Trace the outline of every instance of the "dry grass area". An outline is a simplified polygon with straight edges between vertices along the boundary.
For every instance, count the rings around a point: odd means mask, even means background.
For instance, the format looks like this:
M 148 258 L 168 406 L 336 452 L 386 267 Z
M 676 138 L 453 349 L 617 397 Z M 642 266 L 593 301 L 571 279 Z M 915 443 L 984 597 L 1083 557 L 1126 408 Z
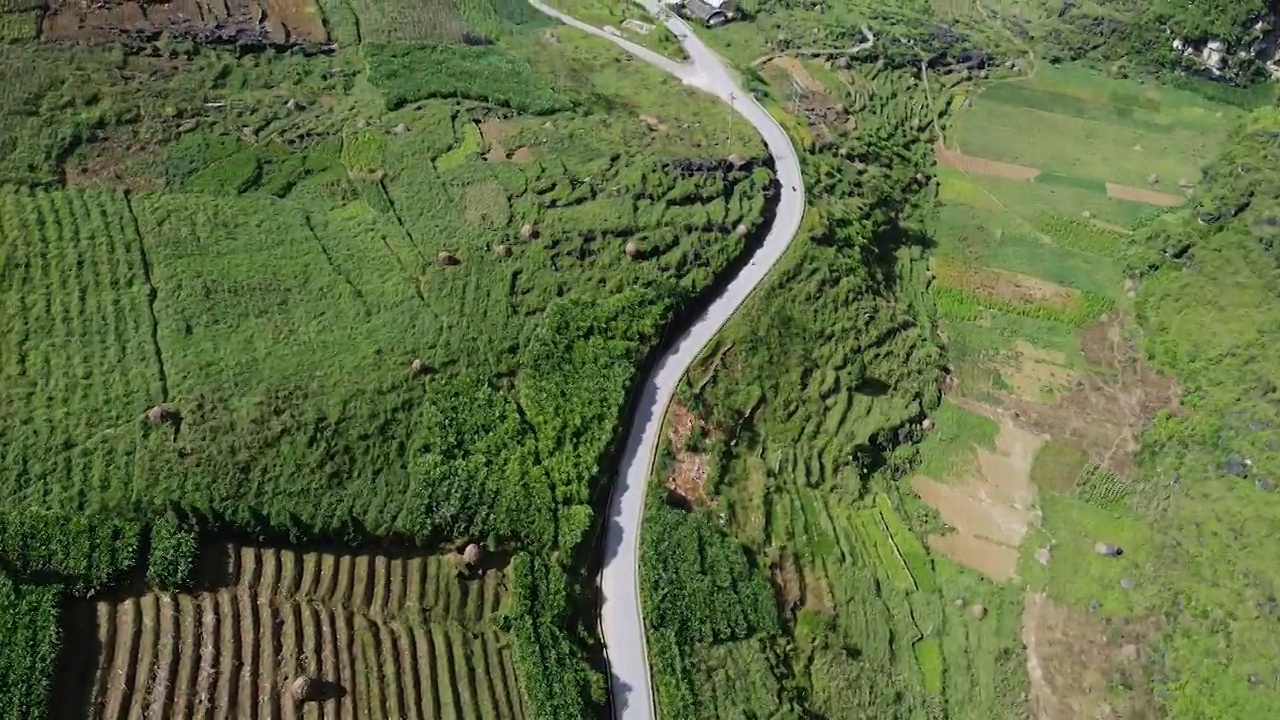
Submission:
M 1024 607 L 1022 636 L 1026 649 L 1030 687 L 1028 713 L 1033 720 L 1113 720 L 1157 717 L 1157 707 L 1151 692 L 1143 650 L 1153 633 L 1152 629 L 1103 619 L 1058 604 L 1042 593 L 1028 593 Z M 1108 692 L 1115 687 L 1128 688 L 1124 693 Z
M 475 578 L 463 578 L 453 558 L 352 555 L 231 547 L 210 577 L 221 576 L 220 587 L 192 594 L 151 593 L 95 601 L 75 601 L 69 607 L 64 683 L 81 691 L 60 694 L 55 717 L 117 720 L 148 718 L 283 718 L 396 719 L 457 718 L 517 718 L 525 715 L 507 639 L 489 624 L 502 599 L 506 573 L 496 567 Z M 334 690 L 328 700 L 298 705 L 288 693 L 288 685 L 302 674 L 319 678 Z
M 827 92 L 825 86 L 810 75 L 800 59 L 783 55 L 777 57 L 766 63 L 766 67 L 776 68 L 786 73 L 805 92 L 816 94 Z
M 1182 205 L 1187 201 L 1185 196 L 1107 182 L 1105 185 L 1107 194 L 1110 198 L 1166 207 L 1177 207 Z
M 1067 359 L 1062 352 L 1043 349 L 1022 340 L 1016 340 L 1014 348 L 1017 358 L 1015 362 L 1009 363 L 999 368 L 1001 375 L 1009 385 L 1013 394 L 1019 397 L 1039 401 L 1051 399 L 1059 389 L 1069 387 L 1075 376 L 1075 372 L 1067 368 Z
M 937 263 L 934 269 L 937 281 L 952 287 L 963 288 L 989 297 L 1001 299 L 1016 304 L 1041 304 L 1067 309 L 1075 307 L 1081 295 L 1078 291 L 1032 276 L 994 268 Z
M 934 147 L 936 161 L 940 167 L 954 168 L 968 174 L 983 175 L 1030 182 L 1034 181 L 1041 173 L 1039 169 L 1015 164 L 991 160 L 967 155 L 961 152 L 947 149 L 940 139 Z
M 1174 379 L 1157 372 L 1147 364 L 1135 345 L 1124 337 L 1125 319 L 1120 313 L 1113 313 L 1081 332 L 1082 348 L 1085 359 L 1096 371 L 1075 374 L 1068 390 L 1052 403 L 1043 403 L 1011 395 L 1004 397 L 1001 404 L 1018 416 L 1020 424 L 1036 432 L 1072 442 L 1080 447 L 1095 462 L 1123 478 L 1132 476 L 1142 428 L 1161 408 L 1176 411 L 1179 407 L 1179 391 Z
M 110 42 L 118 37 L 121 31 L 160 29 L 172 26 L 187 26 L 253 28 L 261 22 L 271 42 L 284 44 L 301 40 L 305 41 L 324 42 L 328 37 L 320 9 L 313 0 L 177 0 L 165 3 L 110 0 L 103 2 L 69 2 L 54 0 L 42 20 L 41 34 L 45 39 L 60 41 Z
M 928 541 L 932 549 L 999 582 L 1007 582 L 1017 577 L 1018 549 L 1030 526 L 1038 517 L 1035 487 L 1031 480 L 1030 471 L 1035 452 L 1048 439 L 1002 420 L 994 452 L 981 448 L 975 449 L 975 466 L 960 478 L 931 479 L 920 475 L 912 480 L 913 489 L 928 504 L 937 510 L 943 520 L 953 531 L 947 534 L 929 536 Z M 965 403 L 969 410 L 993 416 L 998 415 L 995 411 Z
M 688 447 L 689 441 L 695 430 L 701 430 L 703 426 L 700 420 L 690 411 L 678 403 L 672 403 L 668 438 L 674 457 L 669 475 L 665 483 L 669 496 L 684 505 L 714 505 L 707 493 L 705 485 L 709 469 L 709 459 L 706 453 L 689 451 Z

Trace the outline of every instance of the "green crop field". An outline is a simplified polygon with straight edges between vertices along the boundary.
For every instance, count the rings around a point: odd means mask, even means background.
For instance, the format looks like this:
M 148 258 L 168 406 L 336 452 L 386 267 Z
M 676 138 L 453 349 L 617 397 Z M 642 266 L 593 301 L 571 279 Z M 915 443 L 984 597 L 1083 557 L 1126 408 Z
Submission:
M 1276 610 L 1265 518 L 1276 512 L 1275 363 L 1266 358 L 1275 312 L 1275 110 L 1255 108 L 1266 91 L 1227 92 L 1183 78 L 1133 71 L 1149 58 L 1098 68 L 1050 65 L 1088 34 L 1073 35 L 1100 6 L 1082 1 L 1068 18 L 1050 19 L 1040 2 L 878 10 L 857 2 L 832 2 L 819 11 L 799 3 L 763 0 L 742 5 L 754 17 L 706 36 L 742 66 L 781 50 L 797 58 L 822 90 L 799 89 L 801 72 L 767 65 L 748 77 L 805 152 L 810 205 L 804 234 L 776 273 L 691 370 L 672 418 L 694 414 L 699 440 L 667 449 L 655 479 L 700 533 L 714 527 L 772 588 L 780 625 L 755 623 L 729 638 L 685 637 L 650 617 L 650 632 L 664 639 L 652 658 L 663 716 L 1017 718 L 1038 707 L 1050 717 L 1080 717 L 1110 708 L 1123 717 L 1259 717 L 1273 714 L 1279 694 L 1262 649 Z M 956 74 L 892 75 L 892 54 L 845 60 L 838 51 L 859 43 L 862 28 L 903 38 L 923 13 L 948 26 L 965 48 L 981 47 L 1016 66 L 988 66 L 985 83 L 957 82 Z M 719 654 L 731 653 L 751 686 L 726 705 Z M 706 457 L 705 495 L 685 496 L 680 471 L 691 455 Z M 921 123 L 889 114 L 915 97 L 947 114 Z M 669 577 L 681 568 L 679 557 L 647 554 L 641 577 Z M 696 608 L 736 607 L 723 591 L 685 595 Z M 995 558 L 1011 557 L 1014 578 L 996 581 L 983 574 Z M 833 106 L 851 110 L 854 121 L 837 130 L 822 117 Z M 919 171 L 937 178 L 926 191 L 892 178 Z M 1016 168 L 955 159 L 956 153 L 1038 169 L 1030 180 Z M 933 168 L 923 155 L 940 137 L 952 154 Z M 1000 546 L 981 534 L 998 537 L 1026 516 L 1026 533 Z M 679 606 L 670 595 L 648 591 L 645 610 Z M 1179 9 L 1162 6 L 1133 12 L 1183 22 Z M 1177 197 L 1180 210 L 1166 197 L 1118 192 L 1108 182 Z M 670 507 L 655 502 L 649 516 L 671 527 Z M 1123 548 L 1115 559 L 1097 554 L 1099 541 Z M 858 222 L 845 226 L 844 202 L 861 209 Z M 938 481 L 930 494 L 916 488 L 917 475 Z M 841 183 L 852 158 L 860 179 Z M 737 600 L 759 591 L 738 581 Z
M 758 137 L 740 123 L 730 134 L 729 110 L 600 41 L 551 21 L 522 1 L 401 5 L 320 3 L 337 48 L 326 55 L 274 49 L 235 53 L 187 42 L 120 47 L 22 42 L 0 44 L 0 307 L 7 321 L 0 330 L 0 494 L 0 598 L 7 617 L 0 640 L 0 715 L 7 718 L 199 714 L 197 703 L 225 700 L 248 716 L 279 714 L 277 690 L 305 671 L 346 691 L 343 717 L 582 718 L 606 701 L 588 617 L 577 608 L 606 467 L 630 386 L 671 317 L 689 312 L 713 281 L 759 239 L 775 183 Z M 326 592 L 296 607 L 263 571 L 298 543 L 381 548 L 348 591 L 374 593 L 368 612 Z M 208 586 L 208 548 L 243 539 L 269 543 L 234 593 Z M 462 569 L 450 550 L 473 543 L 496 558 L 449 592 L 408 603 L 414 572 L 401 556 L 416 557 L 444 589 Z M 272 648 L 243 641 L 279 619 L 287 630 Z M 244 595 L 284 606 L 271 618 L 239 604 Z M 327 582 L 323 563 L 302 566 L 302 585 Z M 155 638 L 191 634 L 191 647 L 177 650 Z M 225 669 L 246 663 L 253 681 L 236 682 Z M 484 603 L 483 613 L 451 613 L 465 603 Z

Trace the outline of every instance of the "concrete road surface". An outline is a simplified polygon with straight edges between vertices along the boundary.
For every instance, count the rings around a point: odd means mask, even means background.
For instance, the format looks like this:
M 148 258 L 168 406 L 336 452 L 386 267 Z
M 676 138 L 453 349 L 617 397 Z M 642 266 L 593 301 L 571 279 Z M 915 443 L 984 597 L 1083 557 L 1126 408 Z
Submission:
M 603 564 L 600 579 L 602 593 L 601 628 L 611 673 L 611 692 L 617 720 L 653 720 L 657 717 L 648 662 L 639 585 L 639 539 L 647 490 L 665 414 L 676 388 L 693 361 L 775 265 L 798 232 L 804 209 L 804 188 L 796 152 L 784 130 L 740 84 L 723 59 L 703 43 L 680 18 L 667 14 L 664 24 L 676 35 L 691 60 L 680 63 L 575 19 L 536 0 L 528 0 L 535 8 L 573 27 L 608 40 L 693 87 L 721 98 L 756 128 L 773 157 L 782 194 L 773 222 L 763 243 L 740 273 L 666 352 L 642 386 L 642 395 L 628 426 L 625 448 L 608 510 Z M 654 15 L 662 18 L 659 0 L 639 0 Z

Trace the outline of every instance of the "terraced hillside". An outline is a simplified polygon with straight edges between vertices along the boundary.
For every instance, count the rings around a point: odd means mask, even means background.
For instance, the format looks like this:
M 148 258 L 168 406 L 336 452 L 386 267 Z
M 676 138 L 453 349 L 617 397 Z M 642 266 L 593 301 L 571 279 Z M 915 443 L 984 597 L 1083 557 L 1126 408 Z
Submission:
M 507 638 L 490 623 L 505 591 L 506 573 L 500 568 L 465 577 L 461 561 L 439 556 L 402 558 L 383 555 L 285 551 L 252 547 L 228 547 L 225 567 L 218 563 L 224 586 L 194 594 L 155 593 L 71 604 L 65 683 L 81 690 L 63 694 L 53 716 L 119 720 L 142 718 L 234 718 L 242 720 L 273 718 L 404 718 L 519 718 L 525 715 Z M 299 706 L 288 693 L 290 682 L 304 674 L 330 682 L 338 697 Z

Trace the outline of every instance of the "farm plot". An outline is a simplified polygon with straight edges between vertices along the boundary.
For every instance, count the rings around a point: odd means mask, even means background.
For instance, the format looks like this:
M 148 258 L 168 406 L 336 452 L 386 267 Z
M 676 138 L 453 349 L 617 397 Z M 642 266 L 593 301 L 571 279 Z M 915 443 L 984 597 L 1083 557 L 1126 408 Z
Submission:
M 111 42 L 132 35 L 176 31 L 188 36 L 213 38 L 220 34 L 232 39 L 238 34 L 253 34 L 275 44 L 287 44 L 295 42 L 325 42 L 328 38 L 321 12 L 313 0 L 230 0 L 215 2 L 208 0 L 179 0 L 167 3 L 110 0 L 104 3 L 87 3 L 53 2 L 42 20 L 42 37 L 55 41 Z
M 224 579 L 224 587 L 193 594 L 152 594 L 72 603 L 62 678 L 75 685 L 57 697 L 56 717 L 113 720 L 142 717 L 291 718 L 482 718 L 486 720 L 524 717 L 525 711 L 507 637 L 491 623 L 503 597 L 506 574 L 501 568 L 468 575 L 457 558 L 332 554 L 231 545 L 210 579 Z M 328 699 L 301 705 L 290 696 L 289 685 L 301 675 L 320 679 Z
M 102 503 L 105 486 L 132 476 L 140 418 L 150 405 L 163 399 L 166 382 L 149 302 L 151 292 L 146 255 L 125 196 L 117 192 L 49 192 L 0 189 L 0 313 L 3 317 L 0 375 L 0 444 L 5 461 L 0 466 L 0 482 L 8 502 L 16 507 L 28 503 L 58 507 L 81 502 Z M 73 477 L 82 469 L 89 474 L 81 483 L 57 490 L 49 483 L 31 481 L 32 477 Z

